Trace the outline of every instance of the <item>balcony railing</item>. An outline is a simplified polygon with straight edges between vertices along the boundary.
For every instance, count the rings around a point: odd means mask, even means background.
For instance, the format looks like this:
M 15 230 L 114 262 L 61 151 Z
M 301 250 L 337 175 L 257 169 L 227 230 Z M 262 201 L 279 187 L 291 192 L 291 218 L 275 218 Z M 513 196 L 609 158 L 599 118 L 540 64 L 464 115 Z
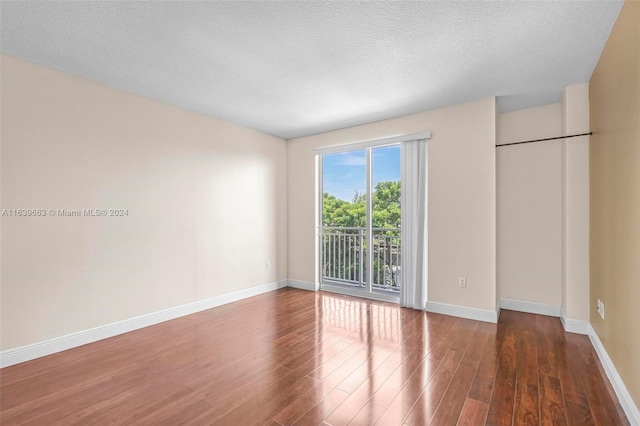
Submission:
M 360 227 L 323 227 L 323 282 L 328 282 L 355 287 L 368 287 L 366 282 L 367 276 L 367 251 L 371 246 L 372 254 L 372 288 L 376 290 L 396 293 L 400 291 L 401 277 L 401 240 L 399 228 L 373 228 L 372 245 L 367 244 L 366 228 Z

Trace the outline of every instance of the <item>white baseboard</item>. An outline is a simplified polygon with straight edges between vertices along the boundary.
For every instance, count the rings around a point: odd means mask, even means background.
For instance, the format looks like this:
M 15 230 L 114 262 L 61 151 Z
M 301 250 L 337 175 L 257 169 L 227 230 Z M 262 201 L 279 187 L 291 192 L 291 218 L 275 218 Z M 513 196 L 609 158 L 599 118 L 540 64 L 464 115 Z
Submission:
M 631 425 L 634 426 L 640 426 L 640 411 L 634 402 L 628 390 L 624 384 L 607 352 L 592 325 L 588 323 L 588 336 L 598 356 L 608 378 Z
M 480 309 L 448 304 L 435 302 L 426 302 L 426 311 L 441 314 L 464 318 L 493 323 L 497 323 L 498 317 L 497 311 L 487 310 Z
M 571 319 L 566 317 L 566 313 L 561 309 L 560 319 L 562 323 L 564 330 L 568 332 L 585 335 L 589 335 L 589 330 L 591 326 L 589 322 L 580 320 Z
M 511 310 L 515 311 L 548 316 L 559 317 L 561 316 L 561 308 L 558 306 L 549 305 L 508 299 L 501 299 L 499 306 L 502 309 Z
M 549 316 L 555 317 L 559 317 L 565 331 L 579 334 L 588 335 L 590 323 L 586 321 L 578 320 L 567 318 L 565 313 L 561 307 L 530 302 L 505 299 L 500 300 L 499 308 L 516 311 Z
M 304 290 L 313 291 L 318 291 L 318 285 L 315 283 L 304 281 L 290 279 L 288 280 L 287 281 L 287 286 Z
M 17 364 L 115 336 L 142 328 L 201 311 L 237 301 L 288 286 L 286 280 L 274 282 L 195 302 L 136 317 L 51 339 L 33 344 L 7 350 L 0 352 L 0 368 Z

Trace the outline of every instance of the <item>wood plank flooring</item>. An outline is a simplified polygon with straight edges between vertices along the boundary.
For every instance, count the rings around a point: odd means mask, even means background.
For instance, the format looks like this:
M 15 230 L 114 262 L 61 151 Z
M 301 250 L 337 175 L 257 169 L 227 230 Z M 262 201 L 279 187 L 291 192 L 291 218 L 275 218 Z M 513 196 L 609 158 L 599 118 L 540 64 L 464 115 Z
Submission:
M 320 424 L 343 425 L 627 425 L 627 421 L 587 337 L 563 332 L 559 319 L 503 310 L 498 325 L 399 308 L 395 305 L 321 292 L 316 293 L 287 288 L 0 370 L 0 424 L 5 425 L 181 425 L 311 425 Z

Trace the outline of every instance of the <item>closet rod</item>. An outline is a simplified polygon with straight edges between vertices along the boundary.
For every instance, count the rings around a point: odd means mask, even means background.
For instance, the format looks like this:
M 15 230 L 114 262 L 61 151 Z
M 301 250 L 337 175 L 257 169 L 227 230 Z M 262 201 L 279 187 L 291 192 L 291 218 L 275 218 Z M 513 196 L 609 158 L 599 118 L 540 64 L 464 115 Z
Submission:
M 537 142 L 553 140 L 560 139 L 576 137 L 583 136 L 588 136 L 592 135 L 592 132 L 578 134 L 563 136 L 548 138 L 532 140 L 517 142 L 512 143 L 508 143 L 496 145 L 496 147 L 500 147 L 505 146 L 523 144 Z

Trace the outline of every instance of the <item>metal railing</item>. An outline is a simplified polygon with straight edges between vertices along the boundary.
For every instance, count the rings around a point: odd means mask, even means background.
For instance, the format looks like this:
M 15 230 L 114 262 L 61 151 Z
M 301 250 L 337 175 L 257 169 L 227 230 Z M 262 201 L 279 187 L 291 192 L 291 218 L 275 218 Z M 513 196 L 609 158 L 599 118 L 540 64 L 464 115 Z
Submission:
M 367 287 L 367 250 L 372 249 L 372 288 L 396 293 L 400 291 L 401 275 L 401 245 L 400 228 L 373 228 L 372 245 L 367 244 L 366 227 L 323 227 L 322 237 L 323 253 L 323 263 L 322 268 L 324 281 L 356 287 Z

